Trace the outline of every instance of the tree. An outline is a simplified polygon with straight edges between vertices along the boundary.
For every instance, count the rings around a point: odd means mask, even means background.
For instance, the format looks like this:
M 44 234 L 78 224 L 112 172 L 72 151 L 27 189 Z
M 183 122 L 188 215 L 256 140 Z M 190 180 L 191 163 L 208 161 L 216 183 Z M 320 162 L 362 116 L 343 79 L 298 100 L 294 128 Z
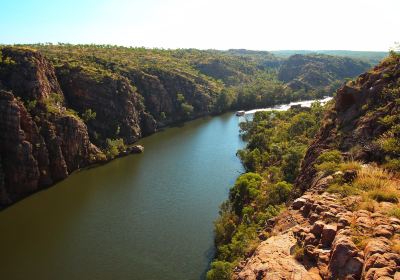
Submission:
M 92 111 L 92 109 L 88 108 L 90 109 L 88 109 L 83 113 L 82 114 L 82 118 L 86 124 L 88 122 L 91 120 L 94 120 L 96 117 L 96 112 Z

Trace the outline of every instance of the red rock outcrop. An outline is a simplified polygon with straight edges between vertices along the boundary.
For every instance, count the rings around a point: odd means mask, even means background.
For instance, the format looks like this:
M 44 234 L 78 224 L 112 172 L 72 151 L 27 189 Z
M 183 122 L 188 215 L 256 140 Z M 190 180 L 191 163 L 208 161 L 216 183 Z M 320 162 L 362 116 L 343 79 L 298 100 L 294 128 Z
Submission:
M 0 90 L 0 128 L 2 132 L 0 136 L 1 177 L 0 192 L 0 208 L 8 205 L 27 195 L 50 185 L 68 176 L 72 171 L 103 159 L 101 151 L 90 142 L 86 126 L 80 119 L 69 114 L 62 104 L 50 105 L 58 107 L 49 109 L 51 95 L 56 94 L 62 96 L 62 92 L 55 75 L 53 66 L 39 53 L 25 49 L 5 48 L 2 52 L 2 59 L 8 63 L 2 63 L 0 73 L 1 86 L 11 91 Z
M 300 174 L 296 180 L 296 192 L 297 198 L 288 204 L 289 209 L 267 222 L 265 230 L 260 236 L 273 236 L 261 243 L 253 255 L 235 268 L 233 279 L 307 279 L 307 277 L 290 278 L 281 270 L 288 270 L 284 267 L 272 264 L 278 256 L 272 256 L 265 245 L 284 236 L 294 236 L 301 255 L 301 263 L 292 266 L 299 266 L 322 279 L 366 279 L 371 280 L 400 279 L 400 253 L 395 244 L 400 242 L 400 220 L 389 216 L 385 208 L 385 202 L 376 202 L 378 207 L 371 210 L 357 210 L 356 206 L 362 199 L 360 195 L 342 196 L 326 192 L 327 187 L 335 180 L 334 176 L 328 176 L 316 171 L 314 166 L 319 155 L 325 150 L 338 149 L 349 159 L 355 159 L 368 163 L 379 163 L 386 155 L 374 142 L 389 129 L 383 122 L 383 117 L 398 118 L 400 108 L 398 100 L 389 94 L 397 94 L 400 83 L 400 57 L 394 56 L 368 72 L 359 76 L 355 82 L 350 82 L 339 89 L 332 105 L 326 114 L 323 126 L 305 156 Z M 340 174 L 347 182 L 351 181 L 357 176 L 357 172 L 350 172 Z M 272 268 L 279 271 L 276 278 L 265 276 Z M 361 168 L 368 168 L 368 164 L 364 164 Z M 290 259 L 294 262 L 294 253 Z M 357 146 L 356 151 L 350 149 Z

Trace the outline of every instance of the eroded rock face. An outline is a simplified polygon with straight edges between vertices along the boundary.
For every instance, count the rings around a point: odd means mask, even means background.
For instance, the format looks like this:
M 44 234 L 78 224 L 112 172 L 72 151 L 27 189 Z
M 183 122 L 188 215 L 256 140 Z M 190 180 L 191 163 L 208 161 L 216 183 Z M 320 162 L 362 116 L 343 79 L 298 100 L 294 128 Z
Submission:
M 72 171 L 103 159 L 101 151 L 90 142 L 86 125 L 79 118 L 67 113 L 63 103 L 59 103 L 49 106 L 51 95 L 55 94 L 62 96 L 62 92 L 55 75 L 53 66 L 39 53 L 23 49 L 6 48 L 2 50 L 2 60 L 7 59 L 7 64 L 1 63 L 0 68 L 0 85 L 10 91 L 0 90 L 0 141 L 0 209 L 36 191 L 67 177 Z M 27 104 L 30 106 L 28 111 Z
M 296 244 L 296 240 L 291 233 L 274 236 L 261 243 L 254 254 L 246 263 L 242 268 L 238 268 L 232 279 L 240 280 L 279 279 L 298 279 L 311 280 L 316 278 L 311 274 L 293 257 L 293 251 Z
M 32 144 L 27 141 L 24 131 L 21 128 L 21 109 L 17 101 L 11 93 L 0 91 L 0 131 L 3 131 L 0 135 L 0 150 L 2 162 L 2 166 L 5 175 L 4 182 L 4 192 L 6 196 L 1 199 L 1 201 L 8 202 L 13 201 L 20 194 L 26 194 L 36 190 L 39 180 L 40 174 L 37 161 L 33 155 L 33 151 Z
M 82 114 L 89 109 L 96 113 L 96 118 L 88 122 L 88 127 L 90 132 L 93 136 L 97 134 L 97 137 L 91 137 L 100 144 L 104 144 L 103 140 L 107 138 L 112 139 L 118 137 L 122 137 L 126 143 L 130 144 L 136 141 L 142 136 L 141 125 L 141 118 L 144 113 L 144 108 L 140 101 L 140 97 L 126 78 L 118 76 L 108 77 L 99 76 L 97 81 L 94 75 L 88 73 L 79 67 L 72 68 L 62 67 L 56 70 L 66 99 L 67 104 L 75 110 Z M 154 132 L 155 127 L 146 126 L 147 132 Z
M 313 181 L 317 175 L 314 166 L 316 158 L 324 151 L 334 148 L 338 149 L 346 154 L 353 148 L 357 146 L 357 152 L 352 154 L 352 158 L 366 163 L 371 162 L 381 162 L 385 156 L 378 148 L 374 142 L 380 135 L 384 134 L 387 128 L 380 120 L 386 116 L 395 116 L 399 114 L 400 110 L 400 106 L 395 102 L 389 102 L 385 96 L 385 89 L 394 86 L 400 77 L 400 59 L 396 57 L 396 61 L 391 63 L 386 62 L 380 64 L 369 71 L 361 75 L 353 82 L 347 83 L 337 90 L 337 94 L 334 100 L 334 105 L 326 113 L 323 124 L 316 138 L 307 151 L 303 161 L 300 174 L 296 180 L 296 186 L 301 193 L 313 186 Z M 376 110 L 378 106 L 384 108 L 384 110 Z
M 14 95 L 22 98 L 26 100 L 35 100 L 48 97 L 52 93 L 61 93 L 61 90 L 55 74 L 53 65 L 38 52 L 27 49 L 19 48 L 7 48 L 9 47 L 1 49 L 3 60 L 10 60 L 7 64 L 2 66 L 2 71 L 0 71 L 0 80 L 5 88 L 12 89 Z
M 96 161 L 95 157 L 102 152 L 90 143 L 86 128 L 83 122 L 71 116 L 53 116 L 46 120 L 34 122 L 22 103 L 9 92 L 0 91 L 0 128 L 2 132 L 0 138 L 0 150 L 4 179 L 1 201 L 2 205 L 6 205 L 66 177 L 73 171 Z

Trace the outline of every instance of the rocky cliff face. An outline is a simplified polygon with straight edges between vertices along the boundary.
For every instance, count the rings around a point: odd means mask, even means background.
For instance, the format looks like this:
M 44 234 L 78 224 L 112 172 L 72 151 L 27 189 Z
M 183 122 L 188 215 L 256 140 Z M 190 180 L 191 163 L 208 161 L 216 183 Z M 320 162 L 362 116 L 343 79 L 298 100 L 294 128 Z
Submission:
M 75 170 L 105 159 L 103 152 L 94 143 L 103 149 L 106 145 L 106 139 L 122 138 L 126 144 L 131 144 L 144 135 L 155 131 L 156 124 L 152 116 L 145 112 L 141 97 L 128 79 L 118 75 L 106 75 L 102 73 L 92 73 L 82 67 L 71 67 L 65 65 L 56 69 L 43 55 L 33 50 L 17 48 L 3 48 L 1 53 L 0 76 L 0 105 L 2 114 L 0 118 L 0 128 L 3 132 L 0 138 L 1 174 L 0 207 L 3 207 L 31 193 L 65 178 Z M 83 122 L 81 118 L 89 109 L 96 114 L 95 118 Z
M 395 170 L 392 163 L 398 158 L 398 133 L 399 119 L 400 57 L 397 55 L 390 58 L 368 72 L 359 76 L 355 81 L 348 83 L 339 89 L 332 105 L 324 118 L 324 123 L 315 141 L 308 150 L 302 165 L 302 169 L 296 181 L 297 199 L 288 204 L 288 209 L 276 217 L 268 221 L 261 236 L 273 236 L 261 243 L 254 254 L 235 268 L 233 279 L 389 279 L 400 279 L 400 221 L 393 213 L 394 209 L 398 209 L 400 185 L 397 174 L 382 170 L 387 167 Z M 321 154 L 334 149 L 340 151 L 345 160 L 352 163 L 352 167 L 338 171 L 327 172 L 315 169 Z M 377 193 L 383 194 L 378 199 Z M 353 160 L 359 161 L 356 165 Z M 358 166 L 356 171 L 353 166 Z
M 91 73 L 81 67 L 64 67 L 57 68 L 57 74 L 68 106 L 83 115 L 87 110 L 91 110 L 96 113 L 96 118 L 87 122 L 87 124 L 92 140 L 97 144 L 104 145 L 104 139 L 123 138 L 126 143 L 130 144 L 136 141 L 142 136 L 141 125 L 141 119 L 144 113 L 144 107 L 141 102 L 141 98 L 127 79 L 117 75 L 105 75 Z M 147 132 L 154 132 L 155 126 L 153 130 Z
M 377 138 L 389 130 L 390 124 L 384 122 L 383 118 L 392 118 L 394 122 L 400 112 L 400 108 L 395 95 L 392 91 L 397 92 L 399 87 L 400 67 L 399 58 L 381 63 L 371 70 L 361 75 L 354 81 L 349 82 L 340 88 L 338 90 L 332 106 L 327 112 L 321 129 L 314 142 L 310 147 L 307 152 L 303 162 L 301 175 L 297 179 L 297 187 L 303 191 L 307 189 L 315 175 L 316 171 L 313 166 L 318 156 L 325 150 L 337 148 L 343 152 L 348 157 L 365 162 L 373 162 L 382 163 L 388 154 L 377 143 Z

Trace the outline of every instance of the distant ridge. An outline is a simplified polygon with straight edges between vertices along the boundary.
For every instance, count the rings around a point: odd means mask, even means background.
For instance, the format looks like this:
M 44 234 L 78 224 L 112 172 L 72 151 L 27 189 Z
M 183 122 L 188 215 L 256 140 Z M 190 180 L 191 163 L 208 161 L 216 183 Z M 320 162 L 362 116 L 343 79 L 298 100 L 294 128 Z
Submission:
M 322 54 L 348 57 L 362 60 L 367 61 L 372 64 L 376 64 L 380 62 L 384 58 L 388 55 L 388 52 L 378 51 L 361 51 L 339 50 L 278 50 L 269 52 L 279 57 L 283 57 L 285 58 L 297 54 L 304 54 L 302 55 L 311 54 Z

